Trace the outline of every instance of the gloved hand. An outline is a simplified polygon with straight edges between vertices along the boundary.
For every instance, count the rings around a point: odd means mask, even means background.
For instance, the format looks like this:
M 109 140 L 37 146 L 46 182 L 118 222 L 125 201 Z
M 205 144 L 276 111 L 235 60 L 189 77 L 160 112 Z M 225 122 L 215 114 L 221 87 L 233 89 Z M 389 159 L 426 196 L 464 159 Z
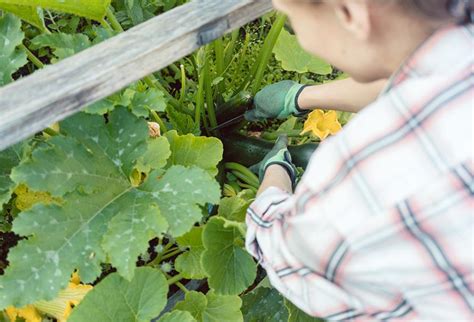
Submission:
M 306 114 L 306 112 L 299 109 L 297 102 L 298 97 L 302 90 L 305 86 L 293 81 L 285 80 L 265 87 L 254 96 L 254 109 L 246 112 L 244 117 L 249 121 L 253 121 L 271 118 L 275 118 L 282 119 L 292 115 L 298 116 Z
M 293 186 L 295 185 L 296 181 L 297 172 L 296 168 L 292 162 L 291 156 L 287 148 L 288 143 L 288 139 L 287 135 L 280 135 L 277 140 L 273 148 L 267 154 L 262 161 L 257 164 L 253 165 L 250 169 L 259 175 L 260 182 L 262 182 L 266 170 L 270 165 L 277 164 L 282 166 L 287 171 Z

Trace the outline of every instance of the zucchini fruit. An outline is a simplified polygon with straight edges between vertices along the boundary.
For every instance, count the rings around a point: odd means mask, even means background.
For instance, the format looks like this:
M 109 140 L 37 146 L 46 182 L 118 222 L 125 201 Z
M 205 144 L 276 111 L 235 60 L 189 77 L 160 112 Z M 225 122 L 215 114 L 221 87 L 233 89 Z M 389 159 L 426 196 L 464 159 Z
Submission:
M 227 133 L 221 137 L 224 147 L 224 159 L 228 161 L 234 161 L 248 167 L 261 161 L 265 156 L 273 147 L 275 143 L 257 138 L 247 137 L 239 133 Z M 305 169 L 313 153 L 319 145 L 315 143 L 308 143 L 300 145 L 290 146 L 288 148 L 291 154 L 293 162 L 296 166 Z
M 217 107 L 216 112 L 216 117 L 218 124 L 220 124 L 236 117 L 242 115 L 251 107 L 253 102 L 252 96 L 249 92 L 243 91 L 235 95 L 223 104 Z

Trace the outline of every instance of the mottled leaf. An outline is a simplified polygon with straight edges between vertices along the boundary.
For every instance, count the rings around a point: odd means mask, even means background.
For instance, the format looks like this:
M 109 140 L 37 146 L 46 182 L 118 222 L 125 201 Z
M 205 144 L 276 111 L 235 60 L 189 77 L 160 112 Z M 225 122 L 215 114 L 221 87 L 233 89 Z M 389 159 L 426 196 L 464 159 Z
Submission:
M 242 303 L 241 299 L 237 296 L 228 296 L 216 295 L 212 291 L 205 295 L 194 291 L 191 291 L 185 294 L 185 300 L 177 303 L 175 309 L 183 311 L 188 311 L 197 321 L 204 322 L 220 322 L 224 321 L 229 322 L 239 322 L 243 321 L 242 314 L 240 310 Z
M 289 301 L 285 299 L 284 303 L 288 310 L 289 314 L 288 322 L 324 322 L 324 320 L 319 318 L 313 317 L 307 314 L 301 310 L 292 303 Z
M 149 321 L 153 318 L 159 315 L 165 306 L 167 299 L 168 285 L 166 279 L 160 271 L 147 267 L 137 268 L 132 280 L 129 282 L 116 273 L 110 274 L 87 294 L 78 307 L 73 309 L 72 313 L 68 320 L 70 322 L 103 321 L 117 321 L 136 322 Z
M 243 302 L 242 309 L 245 322 L 287 322 L 289 314 L 288 310 L 284 304 L 284 299 L 277 290 L 273 288 L 260 287 L 242 297 Z
M 217 294 L 239 294 L 249 287 L 255 279 L 256 275 L 256 264 L 253 259 L 244 248 L 244 231 L 243 224 L 232 222 L 220 217 L 213 217 L 205 226 L 203 234 L 203 242 L 205 249 L 201 261 L 208 277 L 209 286 L 216 291 Z
M 302 49 L 298 42 L 296 37 L 285 30 L 282 30 L 276 43 L 273 52 L 277 60 L 281 62 L 283 69 L 300 73 L 310 72 L 312 73 L 324 75 L 332 73 L 332 66 L 321 59 L 314 56 Z
M 131 102 L 131 109 L 134 114 L 140 117 L 146 117 L 149 115 L 149 111 L 152 110 L 158 112 L 164 112 L 166 107 L 166 99 L 163 92 L 157 89 L 151 88 L 143 92 L 137 92 L 135 93 Z
M 27 63 L 27 57 L 25 52 L 17 48 L 22 42 L 24 38 L 24 34 L 21 30 L 21 20 L 11 14 L 7 14 L 0 18 L 0 86 L 7 84 L 13 81 L 11 75 Z
M 20 162 L 22 157 L 23 144 L 20 143 L 0 152 L 0 207 L 9 200 L 15 184 L 10 178 L 11 171 L 13 167 L 17 166 Z

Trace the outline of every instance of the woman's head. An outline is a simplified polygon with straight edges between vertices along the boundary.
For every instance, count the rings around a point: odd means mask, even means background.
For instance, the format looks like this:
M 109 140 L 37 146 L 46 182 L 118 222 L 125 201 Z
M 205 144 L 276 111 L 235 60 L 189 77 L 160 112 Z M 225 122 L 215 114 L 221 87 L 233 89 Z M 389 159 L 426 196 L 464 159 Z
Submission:
M 287 14 L 300 43 L 308 51 L 325 59 L 332 64 L 348 73 L 357 80 L 366 82 L 389 77 L 403 61 L 418 45 L 438 28 L 446 24 L 453 23 L 465 18 L 467 10 L 472 10 L 474 0 L 273 0 L 274 6 L 279 10 Z

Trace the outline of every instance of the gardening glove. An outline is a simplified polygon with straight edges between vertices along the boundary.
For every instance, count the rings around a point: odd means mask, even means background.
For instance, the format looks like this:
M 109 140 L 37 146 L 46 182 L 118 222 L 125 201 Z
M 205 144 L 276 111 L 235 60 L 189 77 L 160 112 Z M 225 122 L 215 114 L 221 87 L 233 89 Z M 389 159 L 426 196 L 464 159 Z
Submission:
M 293 81 L 285 80 L 265 87 L 254 96 L 254 109 L 246 112 L 244 117 L 249 121 L 253 121 L 271 118 L 283 119 L 291 115 L 299 116 L 307 113 L 301 110 L 297 105 L 298 96 L 306 85 L 303 85 Z
M 262 182 L 266 170 L 270 165 L 277 164 L 283 167 L 287 171 L 294 188 L 296 181 L 297 172 L 296 168 L 292 162 L 292 159 L 290 153 L 287 148 L 288 142 L 288 138 L 286 134 L 279 136 L 273 148 L 267 154 L 262 161 L 255 165 L 249 168 L 254 172 L 258 173 L 260 182 Z

